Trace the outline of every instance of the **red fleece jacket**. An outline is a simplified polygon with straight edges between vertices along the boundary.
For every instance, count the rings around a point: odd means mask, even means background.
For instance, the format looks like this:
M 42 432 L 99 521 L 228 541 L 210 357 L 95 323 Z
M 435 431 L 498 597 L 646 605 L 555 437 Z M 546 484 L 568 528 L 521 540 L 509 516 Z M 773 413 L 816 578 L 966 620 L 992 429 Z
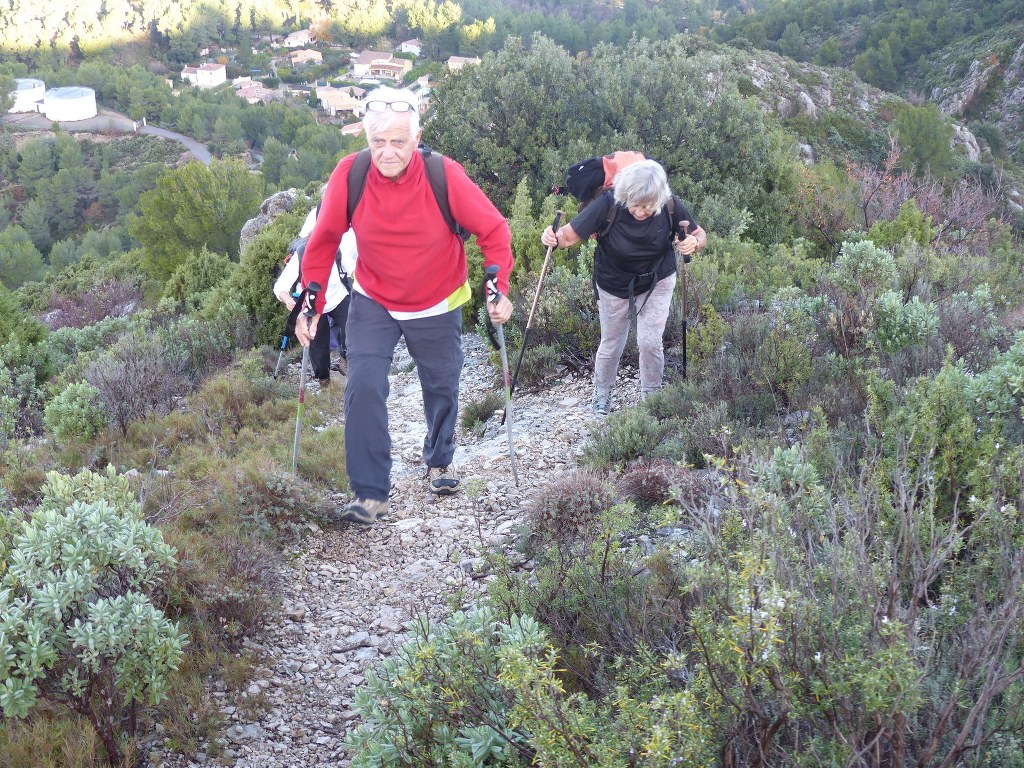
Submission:
M 463 241 L 451 232 L 441 215 L 419 152 L 414 152 L 405 173 L 396 181 L 383 176 L 371 162 L 365 186 L 351 223 L 356 235 L 358 256 L 355 275 L 360 290 L 391 311 L 416 312 L 434 306 L 453 294 L 467 279 L 467 265 Z M 471 181 L 460 164 L 445 157 L 449 204 L 453 217 L 462 227 L 475 234 L 486 264 L 499 266 L 498 290 L 506 294 L 513 261 L 508 223 L 479 187 Z M 340 161 L 327 184 L 316 226 L 307 244 L 301 265 L 303 285 L 315 282 L 325 285 L 342 235 L 348 228 L 348 173 L 356 155 L 349 155 Z M 317 297 L 317 312 L 322 311 L 324 296 Z

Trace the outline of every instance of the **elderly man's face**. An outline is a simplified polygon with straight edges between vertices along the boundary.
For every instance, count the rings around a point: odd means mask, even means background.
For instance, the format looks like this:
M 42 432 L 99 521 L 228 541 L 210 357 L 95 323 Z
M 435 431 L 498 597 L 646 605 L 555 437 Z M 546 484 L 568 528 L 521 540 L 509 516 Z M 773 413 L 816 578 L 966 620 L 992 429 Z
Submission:
M 419 143 L 421 130 L 414 134 L 411 130 L 408 118 L 398 115 L 388 128 L 373 133 L 369 138 L 369 146 L 373 163 L 383 176 L 393 179 L 399 178 L 405 171 Z

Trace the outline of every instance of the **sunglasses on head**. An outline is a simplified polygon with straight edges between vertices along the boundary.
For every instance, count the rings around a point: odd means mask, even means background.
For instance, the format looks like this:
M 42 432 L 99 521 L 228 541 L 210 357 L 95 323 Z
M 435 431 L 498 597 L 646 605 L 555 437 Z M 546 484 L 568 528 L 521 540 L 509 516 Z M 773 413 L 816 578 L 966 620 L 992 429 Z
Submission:
M 393 112 L 402 113 L 411 111 L 415 108 L 411 104 L 405 101 L 398 101 L 390 102 L 382 100 L 372 100 L 365 103 L 365 109 L 369 112 L 383 112 L 390 108 Z

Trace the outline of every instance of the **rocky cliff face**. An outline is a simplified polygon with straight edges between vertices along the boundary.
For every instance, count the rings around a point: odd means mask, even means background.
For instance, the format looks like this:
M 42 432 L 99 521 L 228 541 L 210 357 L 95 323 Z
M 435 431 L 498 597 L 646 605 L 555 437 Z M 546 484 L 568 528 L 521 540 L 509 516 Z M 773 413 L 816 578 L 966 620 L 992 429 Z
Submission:
M 278 192 L 269 197 L 261 204 L 259 214 L 245 223 L 240 233 L 240 253 L 244 252 L 248 244 L 252 242 L 262 230 L 280 215 L 293 209 L 297 201 L 305 197 L 301 191 L 294 188 Z
M 971 49 L 965 43 L 944 53 L 932 62 L 938 73 L 939 82 L 929 90 L 929 98 L 939 104 L 941 111 L 958 122 L 977 120 L 999 125 L 1012 151 L 1019 148 L 1024 131 L 1024 28 L 980 42 L 974 41 Z M 965 57 L 971 61 L 963 75 Z
M 822 67 L 807 63 L 798 63 L 765 51 L 758 51 L 740 70 L 750 81 L 745 90 L 756 98 L 764 112 L 785 120 L 800 118 L 806 121 L 834 123 L 838 120 L 860 125 L 872 135 L 886 131 L 886 105 L 899 101 L 899 97 L 864 83 L 848 70 Z M 981 149 L 977 139 L 967 127 L 962 112 L 947 112 L 954 121 L 953 149 L 962 151 L 972 160 L 980 159 Z M 959 106 L 970 101 L 991 75 L 986 69 L 978 67 L 973 77 L 965 78 L 963 89 L 944 97 L 943 105 Z M 801 160 L 812 164 L 823 148 L 809 140 L 800 144 Z

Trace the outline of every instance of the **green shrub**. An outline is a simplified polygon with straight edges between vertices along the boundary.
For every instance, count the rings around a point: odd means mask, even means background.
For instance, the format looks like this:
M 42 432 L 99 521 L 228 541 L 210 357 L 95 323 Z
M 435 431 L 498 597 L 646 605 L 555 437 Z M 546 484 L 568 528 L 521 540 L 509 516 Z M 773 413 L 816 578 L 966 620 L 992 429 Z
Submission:
M 874 224 L 868 234 L 868 238 L 881 248 L 890 248 L 908 241 L 923 247 L 928 245 L 935 233 L 931 225 L 931 217 L 926 217 L 920 210 L 915 199 L 911 198 L 901 206 L 896 219 L 891 221 L 882 219 Z
M 724 238 L 711 236 L 708 248 L 695 258 L 687 268 L 690 272 L 691 282 L 701 301 L 708 302 L 721 309 L 734 309 L 754 303 L 767 303 L 778 290 L 796 285 L 806 288 L 812 285 L 820 269 L 820 262 L 813 257 L 806 241 L 798 239 L 790 246 L 779 244 L 766 247 L 737 235 Z
M 991 289 L 986 283 L 971 293 L 960 292 L 955 294 L 946 302 L 938 305 L 938 334 L 943 344 L 952 347 L 954 359 L 963 359 L 969 370 L 979 372 L 989 367 L 995 354 L 1006 346 L 1006 330 L 999 325 Z
M 901 295 L 894 291 L 886 291 L 878 297 L 876 315 L 877 328 L 875 332 L 881 350 L 890 354 L 908 347 L 922 345 L 934 336 L 938 327 L 938 314 L 935 305 L 931 303 L 922 303 L 916 295 L 908 302 L 904 303 Z
M 45 328 L 25 309 L 20 306 L 15 297 L 7 288 L 0 284 L 0 338 L 7 342 L 11 341 L 26 344 L 35 344 L 43 340 L 46 335 Z
M 794 332 L 779 326 L 779 318 L 766 314 L 743 312 L 728 317 L 729 323 L 722 345 L 700 371 L 698 380 L 701 400 L 711 403 L 726 403 L 730 419 L 752 425 L 760 425 L 779 412 L 786 405 L 785 400 L 799 385 L 804 375 L 807 352 L 801 350 L 802 339 Z M 773 350 L 784 354 L 780 358 L 774 355 Z
M 709 360 L 717 353 L 724 341 L 728 326 L 710 303 L 702 307 L 700 322 L 688 325 L 687 348 L 689 359 L 688 365 L 695 369 L 699 368 Z
M 169 528 L 168 537 L 179 553 L 177 565 L 167 576 L 164 587 L 168 613 L 172 612 L 187 626 L 194 652 L 213 655 L 218 652 L 237 653 L 245 637 L 255 637 L 269 618 L 274 605 L 272 580 L 274 572 L 268 565 L 276 557 L 267 541 L 228 526 L 212 528 L 203 533 L 175 524 Z
M 214 436 L 233 438 L 243 430 L 261 429 L 282 419 L 289 410 L 294 411 L 292 404 L 285 401 L 288 391 L 284 382 L 276 382 L 267 376 L 253 378 L 235 369 L 210 378 L 191 399 L 190 408 L 201 415 L 209 433 Z
M 611 414 L 602 426 L 593 430 L 592 439 L 584 448 L 581 458 L 582 463 L 588 466 L 600 469 L 623 465 L 632 460 L 641 457 L 652 458 L 662 441 L 673 429 L 674 425 L 667 423 L 659 423 L 653 420 L 640 409 L 627 409 Z
M 42 344 L 26 348 L 13 342 L 0 347 L 0 392 L 3 399 L 0 403 L 0 431 L 3 440 L 16 436 L 27 437 L 39 431 L 42 425 L 42 414 L 44 398 L 40 377 L 45 365 L 41 368 L 33 367 L 29 361 L 32 352 L 42 354 Z M 12 364 L 4 365 L 5 356 L 12 358 Z
M 539 657 L 546 649 L 546 636 L 538 624 L 528 617 L 514 617 L 508 624 L 499 621 L 493 611 L 483 607 L 456 613 L 444 623 L 433 624 L 421 619 L 414 627 L 414 637 L 381 664 L 379 670 L 368 672 L 366 684 L 356 692 L 355 709 L 367 722 L 354 730 L 346 741 L 346 748 L 354 751 L 352 768 L 374 768 L 404 765 L 482 765 L 526 768 L 531 762 L 525 734 L 508 723 L 508 713 L 516 698 L 500 682 L 503 659 L 512 651 Z
M 6 447 L 7 443 L 15 436 L 16 428 L 21 410 L 21 404 L 19 399 L 7 393 L 14 391 L 14 383 L 11 379 L 10 373 L 5 369 L 0 368 L 0 392 L 5 393 L 0 396 L 0 448 Z
M 488 391 L 478 400 L 472 400 L 464 404 L 460 418 L 460 426 L 465 430 L 471 432 L 481 427 L 483 423 L 490 419 L 498 409 L 502 408 L 504 404 L 504 399 L 502 395 L 493 391 Z
M 261 231 L 240 256 L 238 267 L 231 272 L 221 294 L 232 298 L 232 302 L 221 302 L 218 296 L 213 295 L 213 303 L 204 308 L 204 315 L 213 320 L 222 304 L 235 303 L 238 319 L 243 319 L 251 326 L 254 342 L 264 344 L 273 344 L 280 341 L 280 335 L 285 323 L 287 311 L 271 292 L 272 286 L 283 264 L 289 244 L 297 234 L 308 209 L 298 206 L 293 210 L 280 216 Z
M 552 374 L 559 363 L 573 370 L 591 367 L 600 339 L 600 329 L 590 272 L 579 274 L 564 266 L 557 266 L 546 278 L 529 335 L 527 350 L 516 388 L 533 386 Z M 506 342 L 513 351 L 521 346 L 523 333 L 528 314 L 528 306 L 525 311 L 513 313 L 513 318 L 506 326 Z M 479 316 L 479 330 L 483 333 L 483 317 Z
M 164 286 L 163 296 L 172 299 L 183 307 L 186 312 L 195 312 L 202 308 L 213 295 L 218 293 L 222 282 L 227 279 L 235 265 L 226 254 L 216 253 L 204 248 L 199 251 L 191 253 L 174 272 Z
M 159 531 L 141 521 L 141 510 L 126 481 L 110 468 L 104 476 L 86 471 L 72 478 L 51 473 L 42 489 L 43 501 L 15 530 L 14 538 L 0 540 L 0 703 L 7 717 L 24 717 L 33 709 L 39 696 L 89 715 L 113 765 L 120 764 L 124 750 L 120 737 L 134 734 L 136 705 L 156 704 L 166 695 L 169 676 L 181 659 L 186 639 L 150 600 L 160 583 L 161 572 L 174 565 L 174 551 L 165 544 Z M 22 518 L 22 513 L 11 509 L 4 517 Z
M 139 317 L 134 321 L 128 318 L 107 318 L 95 324 L 81 328 L 65 327 L 52 331 L 46 338 L 47 353 L 52 363 L 55 373 L 60 373 L 77 361 L 80 355 L 110 346 L 129 331 L 133 323 L 144 319 Z
M 732 445 L 732 431 L 729 424 L 726 402 L 722 401 L 712 404 L 697 400 L 688 407 L 684 415 L 680 416 L 678 425 L 656 450 L 655 457 L 678 462 L 684 462 L 696 468 L 704 468 L 706 455 L 724 457 L 731 453 Z
M 978 419 L 983 422 L 995 422 L 1000 424 L 1005 437 L 1017 445 L 1024 440 L 1024 333 L 1018 333 L 1013 346 L 1003 354 L 998 355 L 990 368 L 967 381 L 965 387 L 967 401 L 973 404 Z
M 58 441 L 64 442 L 74 440 L 89 441 L 107 426 L 107 416 L 101 404 L 98 390 L 87 382 L 81 381 L 70 385 L 46 405 L 44 419 L 47 427 Z
M 308 482 L 290 473 L 267 466 L 256 460 L 251 460 L 242 465 L 238 485 L 237 510 L 244 530 L 260 536 L 269 541 L 281 537 L 294 541 L 310 520 L 323 514 L 327 502 L 319 491 Z
M 237 325 L 222 325 L 193 316 L 174 319 L 166 327 L 155 329 L 154 340 L 162 348 L 164 361 L 175 378 L 188 383 L 190 388 L 195 386 L 212 371 L 225 367 L 232 361 L 235 350 L 247 348 L 246 339 L 237 337 L 232 332 Z

